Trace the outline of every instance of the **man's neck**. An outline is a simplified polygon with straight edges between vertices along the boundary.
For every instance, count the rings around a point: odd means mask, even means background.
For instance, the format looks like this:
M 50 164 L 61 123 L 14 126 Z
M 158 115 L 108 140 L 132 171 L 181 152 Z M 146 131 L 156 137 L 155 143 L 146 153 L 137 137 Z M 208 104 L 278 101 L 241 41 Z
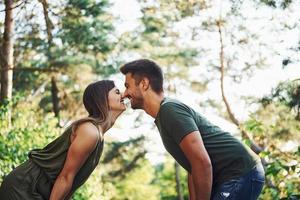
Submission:
M 163 102 L 164 97 L 164 93 L 157 94 L 153 92 L 146 94 L 146 96 L 144 98 L 144 103 L 143 108 L 146 113 L 154 118 L 156 118 L 157 115 L 159 111 L 162 100 Z

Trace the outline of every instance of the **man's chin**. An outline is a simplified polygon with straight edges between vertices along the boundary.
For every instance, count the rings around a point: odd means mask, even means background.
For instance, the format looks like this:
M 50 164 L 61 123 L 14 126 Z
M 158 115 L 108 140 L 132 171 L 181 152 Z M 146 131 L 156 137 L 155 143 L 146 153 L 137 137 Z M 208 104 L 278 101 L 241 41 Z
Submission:
M 141 109 L 139 108 L 134 106 L 130 107 L 135 110 L 136 109 Z
M 136 109 L 142 109 L 142 106 L 136 105 L 131 105 L 131 108 L 135 110 Z

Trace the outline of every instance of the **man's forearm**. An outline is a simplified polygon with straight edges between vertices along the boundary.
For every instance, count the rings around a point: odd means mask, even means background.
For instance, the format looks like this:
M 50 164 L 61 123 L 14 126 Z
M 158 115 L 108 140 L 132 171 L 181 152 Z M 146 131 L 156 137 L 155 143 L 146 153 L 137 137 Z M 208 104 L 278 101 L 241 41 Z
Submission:
M 202 167 L 197 167 L 192 168 L 192 178 L 194 185 L 194 189 L 196 197 L 195 199 L 198 200 L 209 200 L 211 195 L 212 183 L 212 169 L 211 165 L 202 165 Z
M 188 175 L 188 182 L 189 196 L 189 200 L 196 200 L 196 197 L 195 192 L 194 185 L 193 181 L 192 176 L 189 172 Z

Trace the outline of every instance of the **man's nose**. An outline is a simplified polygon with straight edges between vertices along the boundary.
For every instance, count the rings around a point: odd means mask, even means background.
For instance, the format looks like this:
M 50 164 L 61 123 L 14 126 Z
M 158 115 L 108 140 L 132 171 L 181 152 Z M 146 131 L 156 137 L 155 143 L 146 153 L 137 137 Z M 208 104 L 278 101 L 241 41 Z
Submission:
M 128 96 L 128 93 L 126 89 L 123 93 L 121 93 L 122 98 L 124 98 Z

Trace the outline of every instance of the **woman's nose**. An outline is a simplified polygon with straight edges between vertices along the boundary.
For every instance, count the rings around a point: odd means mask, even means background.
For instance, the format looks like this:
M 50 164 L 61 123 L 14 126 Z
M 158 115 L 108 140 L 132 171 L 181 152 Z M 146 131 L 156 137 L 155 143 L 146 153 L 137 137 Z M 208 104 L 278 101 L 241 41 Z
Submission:
M 124 98 L 128 96 L 127 90 L 125 90 L 122 94 L 121 92 L 122 98 Z

